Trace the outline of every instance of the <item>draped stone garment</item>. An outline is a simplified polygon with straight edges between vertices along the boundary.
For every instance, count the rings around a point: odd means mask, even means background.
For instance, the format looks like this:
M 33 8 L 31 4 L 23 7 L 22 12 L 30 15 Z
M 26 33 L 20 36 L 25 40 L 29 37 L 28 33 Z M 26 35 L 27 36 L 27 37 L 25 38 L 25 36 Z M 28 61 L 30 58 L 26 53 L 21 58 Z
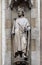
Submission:
M 14 38 L 14 52 L 21 51 L 21 49 L 24 53 L 26 50 L 26 43 L 27 45 L 26 37 L 26 33 L 24 33 L 24 28 L 27 28 L 29 31 L 30 27 L 27 26 L 31 26 L 29 24 L 29 20 L 28 22 L 27 18 L 23 18 L 25 17 L 21 18 L 17 18 L 15 22 L 14 20 L 14 22 L 12 30 L 12 34 L 15 33 Z M 15 27 L 15 28 L 14 29 L 14 27 Z

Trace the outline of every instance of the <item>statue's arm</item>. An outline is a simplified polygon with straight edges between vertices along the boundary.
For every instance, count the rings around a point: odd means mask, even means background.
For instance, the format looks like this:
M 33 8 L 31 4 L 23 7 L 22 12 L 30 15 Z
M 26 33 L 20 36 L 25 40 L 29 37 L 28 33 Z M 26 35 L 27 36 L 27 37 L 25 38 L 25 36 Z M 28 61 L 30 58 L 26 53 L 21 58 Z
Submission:
M 15 31 L 14 24 L 13 25 L 11 34 L 14 35 L 15 35 Z
M 13 37 L 15 34 L 15 28 L 16 22 L 16 18 L 14 18 L 12 29 L 12 33 L 11 31 Z

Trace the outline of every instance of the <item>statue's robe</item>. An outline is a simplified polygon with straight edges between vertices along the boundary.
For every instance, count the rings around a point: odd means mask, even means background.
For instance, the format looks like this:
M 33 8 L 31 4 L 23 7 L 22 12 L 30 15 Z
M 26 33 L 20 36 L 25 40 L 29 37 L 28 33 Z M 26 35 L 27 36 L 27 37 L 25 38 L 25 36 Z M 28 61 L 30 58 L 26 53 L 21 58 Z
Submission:
M 29 20 L 28 22 L 27 18 L 23 17 L 24 18 L 17 18 L 16 21 L 15 20 L 13 26 L 12 30 L 12 34 L 14 34 L 15 32 L 14 39 L 13 45 L 14 43 L 13 47 L 14 45 L 14 52 L 20 51 L 23 50 L 21 51 L 26 52 L 26 48 L 27 40 L 26 42 L 27 35 L 26 37 L 26 32 L 24 32 L 24 28 L 27 28 L 25 29 L 30 30 Z

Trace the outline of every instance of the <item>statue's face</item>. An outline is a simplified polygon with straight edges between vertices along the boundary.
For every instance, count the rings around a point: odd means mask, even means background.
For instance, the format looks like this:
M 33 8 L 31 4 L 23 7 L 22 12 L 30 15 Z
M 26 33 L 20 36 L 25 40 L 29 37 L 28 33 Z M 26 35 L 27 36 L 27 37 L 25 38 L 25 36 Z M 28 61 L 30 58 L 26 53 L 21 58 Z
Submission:
M 18 8 L 18 16 L 22 16 L 24 11 L 22 8 Z
M 22 11 L 18 11 L 18 16 L 22 16 Z

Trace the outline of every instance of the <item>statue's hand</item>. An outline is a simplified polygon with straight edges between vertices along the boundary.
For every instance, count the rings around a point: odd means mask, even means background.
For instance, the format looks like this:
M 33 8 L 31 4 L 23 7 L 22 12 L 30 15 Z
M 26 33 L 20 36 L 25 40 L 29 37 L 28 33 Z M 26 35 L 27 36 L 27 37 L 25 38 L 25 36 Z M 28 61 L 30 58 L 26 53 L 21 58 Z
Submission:
M 16 33 L 12 33 L 11 35 L 13 39 L 15 35 L 15 34 Z
M 10 34 L 13 36 L 16 34 L 14 33 Z
M 27 30 L 25 26 L 24 28 L 24 32 L 28 31 Z

